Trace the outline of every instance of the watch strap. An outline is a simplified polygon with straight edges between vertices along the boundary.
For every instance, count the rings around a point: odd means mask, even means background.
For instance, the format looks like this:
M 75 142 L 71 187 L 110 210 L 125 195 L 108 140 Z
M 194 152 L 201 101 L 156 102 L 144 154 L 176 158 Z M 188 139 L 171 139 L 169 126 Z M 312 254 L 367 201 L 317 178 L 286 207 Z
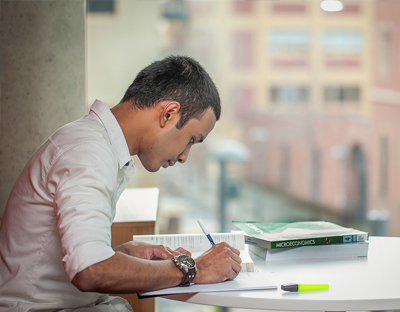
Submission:
M 192 283 L 196 275 L 196 269 L 194 268 L 190 268 L 187 270 L 189 271 L 184 273 L 184 276 L 179 286 L 190 286 Z
M 183 273 L 183 277 L 181 283 L 180 282 L 179 286 L 190 286 L 192 283 L 196 275 L 197 270 L 196 266 L 192 267 L 188 267 L 188 266 L 182 263 L 178 260 L 178 257 L 174 257 L 170 260 L 172 260 L 177 268 Z

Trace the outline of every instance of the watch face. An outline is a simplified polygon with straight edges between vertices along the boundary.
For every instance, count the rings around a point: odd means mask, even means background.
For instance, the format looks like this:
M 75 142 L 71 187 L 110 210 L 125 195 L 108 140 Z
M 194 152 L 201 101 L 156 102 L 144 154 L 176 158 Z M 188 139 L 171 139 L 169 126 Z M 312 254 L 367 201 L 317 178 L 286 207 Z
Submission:
M 180 255 L 179 257 L 178 255 L 178 260 L 183 264 L 188 266 L 188 268 L 194 268 L 195 266 L 195 262 L 191 257 L 184 255 Z

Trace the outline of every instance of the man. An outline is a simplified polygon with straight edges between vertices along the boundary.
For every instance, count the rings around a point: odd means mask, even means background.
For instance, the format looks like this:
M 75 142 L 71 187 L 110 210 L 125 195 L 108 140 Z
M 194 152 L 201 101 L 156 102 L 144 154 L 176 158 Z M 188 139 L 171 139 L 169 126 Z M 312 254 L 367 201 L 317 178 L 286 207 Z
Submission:
M 181 272 L 182 263 L 175 256 L 189 253 L 182 249 L 173 251 L 161 246 L 130 242 L 112 249 L 110 228 L 115 214 L 115 206 L 119 196 L 135 171 L 132 155 L 137 155 L 144 167 L 151 172 L 186 161 L 192 146 L 203 141 L 211 131 L 220 116 L 220 101 L 216 87 L 207 73 L 194 59 L 182 56 L 170 56 L 147 67 L 140 72 L 126 92 L 121 102 L 110 110 L 106 105 L 99 101 L 95 102 L 86 116 L 57 130 L 32 156 L 20 175 L 10 195 L 0 229 L 0 310 L 28 311 L 65 309 L 69 311 L 84 307 L 96 312 L 98 307 L 103 311 L 131 311 L 129 305 L 120 298 L 109 297 L 106 293 L 134 293 L 191 283 L 214 283 L 235 278 L 240 270 L 240 259 L 238 250 L 224 243 L 215 245 L 196 260 L 197 270 L 189 274 Z

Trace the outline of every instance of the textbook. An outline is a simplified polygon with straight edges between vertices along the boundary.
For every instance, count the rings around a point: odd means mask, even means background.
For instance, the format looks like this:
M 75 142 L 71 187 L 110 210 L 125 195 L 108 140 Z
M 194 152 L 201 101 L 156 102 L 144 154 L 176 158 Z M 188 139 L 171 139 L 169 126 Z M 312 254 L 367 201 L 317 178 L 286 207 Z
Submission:
M 353 244 L 338 244 L 320 245 L 296 247 L 275 249 L 269 249 L 260 247 L 253 245 L 249 245 L 249 251 L 259 257 L 266 261 L 285 260 L 296 260 L 319 259 L 339 259 L 354 258 L 367 257 L 369 244 L 368 242 L 361 242 Z
M 133 241 L 141 241 L 150 243 L 163 245 L 174 250 L 179 247 L 186 249 L 192 253 L 192 258 L 195 258 L 212 247 L 208 239 L 204 233 L 196 233 L 194 234 L 176 234 L 154 235 L 133 235 Z M 254 263 L 249 254 L 248 247 L 245 243 L 244 237 L 245 233 L 237 231 L 233 233 L 210 233 L 215 243 L 226 242 L 231 246 L 239 249 L 240 253 L 242 272 L 254 272 Z
M 295 222 L 285 223 L 252 222 L 242 221 L 232 221 L 233 224 L 245 232 L 245 243 L 251 245 L 272 249 L 295 247 L 319 245 L 355 243 L 367 241 L 369 237 L 368 233 L 351 228 L 347 228 L 330 222 L 322 221 Z
M 180 287 L 180 286 L 162 289 L 161 290 L 151 291 L 137 294 L 139 298 L 144 298 L 158 296 L 162 296 L 186 293 L 211 292 L 229 291 L 260 290 L 264 290 L 277 289 L 276 284 L 270 280 L 260 272 L 240 272 L 237 277 L 233 280 L 212 284 L 197 284 L 186 287 Z

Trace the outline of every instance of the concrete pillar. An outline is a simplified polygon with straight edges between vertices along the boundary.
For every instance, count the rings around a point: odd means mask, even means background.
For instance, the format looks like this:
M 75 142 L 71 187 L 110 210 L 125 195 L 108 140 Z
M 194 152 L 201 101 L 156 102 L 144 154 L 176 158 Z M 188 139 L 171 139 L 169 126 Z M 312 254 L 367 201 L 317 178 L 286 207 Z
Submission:
M 0 64 L 1 85 L 0 118 L 1 131 L 0 136 L 0 217 L 2 216 L 11 189 L 21 170 L 33 152 L 59 127 L 82 116 L 86 112 L 85 97 L 85 0 L 31 1 L 8 1 L 0 0 L 0 6 L 1 19 Z

